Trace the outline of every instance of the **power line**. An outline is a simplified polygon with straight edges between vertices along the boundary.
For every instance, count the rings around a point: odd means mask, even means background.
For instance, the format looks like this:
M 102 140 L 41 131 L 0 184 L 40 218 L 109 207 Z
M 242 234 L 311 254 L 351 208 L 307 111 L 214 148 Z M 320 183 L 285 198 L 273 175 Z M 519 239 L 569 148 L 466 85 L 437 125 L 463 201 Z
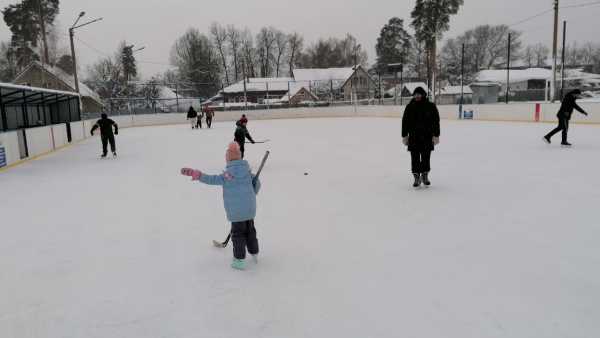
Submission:
M 595 1 L 591 2 L 579 4 L 578 4 L 563 6 L 560 7 L 561 9 L 576 8 L 588 7 L 598 5 L 600 5 L 600 1 Z
M 511 27 L 516 26 L 534 19 L 542 16 L 553 11 L 553 9 L 549 9 L 534 15 L 522 20 L 517 22 L 510 25 L 508 26 Z
M 105 57 L 112 57 L 107 53 L 106 53 L 86 42 L 77 37 L 75 37 L 76 40 L 81 43 L 88 48 L 92 50 L 98 54 Z M 137 63 L 158 65 L 172 67 L 178 67 L 174 65 L 169 63 L 156 62 L 152 61 L 151 61 L 136 60 Z

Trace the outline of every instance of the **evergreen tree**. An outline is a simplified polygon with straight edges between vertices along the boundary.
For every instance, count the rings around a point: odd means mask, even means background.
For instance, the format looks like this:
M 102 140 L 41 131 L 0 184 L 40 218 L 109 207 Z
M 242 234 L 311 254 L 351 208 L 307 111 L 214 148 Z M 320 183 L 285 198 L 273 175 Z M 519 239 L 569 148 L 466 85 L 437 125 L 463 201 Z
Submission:
M 450 16 L 457 13 L 464 0 L 416 0 L 415 7 L 411 14 L 413 20 L 412 25 L 415 30 L 417 40 L 424 42 L 428 52 L 428 72 L 428 80 L 431 84 L 437 68 L 437 42 L 449 28 Z
M 71 55 L 67 54 L 61 56 L 56 64 L 56 66 L 65 72 L 70 75 L 73 75 L 73 60 Z
M 395 17 L 390 19 L 388 23 L 381 29 L 381 32 L 376 44 L 377 62 L 378 67 L 384 67 L 392 63 L 406 62 L 410 45 L 410 40 L 411 38 L 404 28 L 404 23 L 402 19 Z
M 46 35 L 53 24 L 59 12 L 59 0 L 24 0 L 16 4 L 9 5 L 2 10 L 4 20 L 11 31 L 12 35 L 12 45 L 19 55 L 21 59 L 28 60 L 33 60 L 31 51 L 39 47 L 38 43 L 41 39 L 43 46 L 44 62 L 49 62 L 49 56 L 47 39 Z

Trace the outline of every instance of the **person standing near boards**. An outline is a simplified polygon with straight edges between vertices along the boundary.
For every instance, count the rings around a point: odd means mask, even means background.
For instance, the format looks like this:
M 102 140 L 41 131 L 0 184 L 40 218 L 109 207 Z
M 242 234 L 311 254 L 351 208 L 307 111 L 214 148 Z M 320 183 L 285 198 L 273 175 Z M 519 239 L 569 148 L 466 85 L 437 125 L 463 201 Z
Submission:
M 406 146 L 411 154 L 412 171 L 414 178 L 414 182 L 413 187 L 418 188 L 422 183 L 427 186 L 431 185 L 429 178 L 431 153 L 439 142 L 440 132 L 440 121 L 439 112 L 436 105 L 428 100 L 427 93 L 422 87 L 417 87 L 413 94 L 413 98 L 407 106 L 403 115 L 402 128 L 402 142 Z

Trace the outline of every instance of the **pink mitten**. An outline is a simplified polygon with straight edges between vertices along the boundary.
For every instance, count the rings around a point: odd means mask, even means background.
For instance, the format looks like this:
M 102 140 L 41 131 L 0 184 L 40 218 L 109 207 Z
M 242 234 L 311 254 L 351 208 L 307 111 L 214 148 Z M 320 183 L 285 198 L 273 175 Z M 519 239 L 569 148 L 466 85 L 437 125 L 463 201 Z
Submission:
M 192 177 L 192 180 L 199 180 L 202 175 L 202 173 L 198 170 L 193 169 L 189 168 L 182 168 L 181 170 L 181 174 L 185 176 L 189 176 Z

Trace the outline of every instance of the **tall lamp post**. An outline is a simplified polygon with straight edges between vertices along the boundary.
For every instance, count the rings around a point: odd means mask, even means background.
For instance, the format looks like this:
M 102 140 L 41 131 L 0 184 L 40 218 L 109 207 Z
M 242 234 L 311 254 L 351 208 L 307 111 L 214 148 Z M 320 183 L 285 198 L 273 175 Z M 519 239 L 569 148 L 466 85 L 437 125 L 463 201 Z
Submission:
M 77 66 L 75 50 L 74 41 L 74 33 L 76 29 L 86 26 L 99 21 L 103 20 L 103 18 L 99 18 L 94 20 L 92 20 L 83 24 L 77 25 L 80 20 L 85 16 L 85 12 L 82 11 L 79 15 L 74 24 L 69 28 L 69 32 L 71 48 L 71 53 L 73 65 L 73 73 L 75 84 L 76 93 L 80 94 L 80 91 L 77 70 Z

